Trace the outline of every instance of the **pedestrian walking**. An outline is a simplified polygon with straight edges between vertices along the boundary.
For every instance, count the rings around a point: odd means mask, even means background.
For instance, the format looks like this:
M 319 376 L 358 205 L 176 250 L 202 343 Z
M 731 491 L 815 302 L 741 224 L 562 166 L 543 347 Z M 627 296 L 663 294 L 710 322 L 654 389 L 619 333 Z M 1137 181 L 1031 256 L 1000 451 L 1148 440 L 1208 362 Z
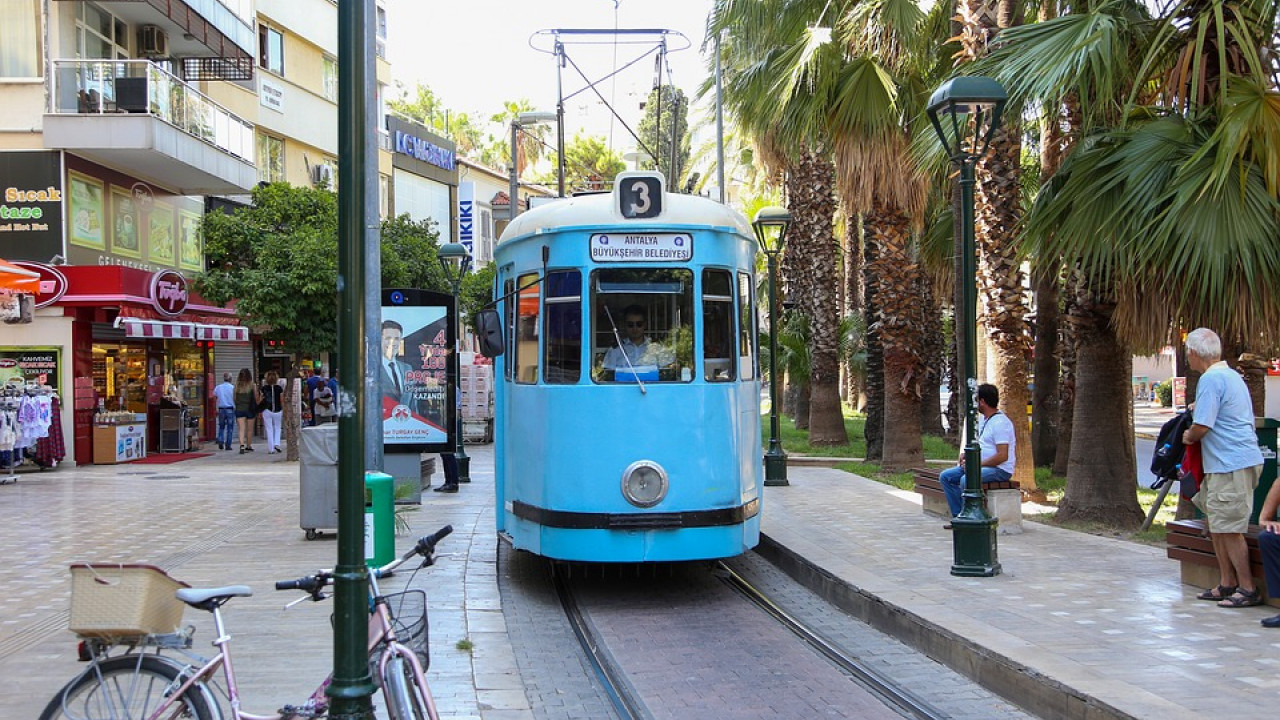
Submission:
M 1183 434 L 1184 444 L 1200 443 L 1204 474 L 1200 487 L 1192 501 L 1205 515 L 1220 574 L 1219 585 L 1198 595 L 1199 599 L 1218 602 L 1219 607 L 1234 608 L 1255 606 L 1261 603 L 1261 594 L 1253 582 L 1245 536 L 1252 511 L 1253 494 L 1261 474 L 1263 460 L 1258 446 L 1250 397 L 1243 379 L 1221 359 L 1221 340 L 1211 329 L 1197 328 L 1188 334 L 1185 341 L 1187 360 L 1191 369 L 1202 373 L 1196 388 L 1193 425 Z
M 219 449 L 229 451 L 235 429 L 235 387 L 232 382 L 232 374 L 224 371 L 222 382 L 214 387 L 213 394 L 217 411 L 217 425 L 216 438 Z
M 252 440 L 258 405 L 261 401 L 261 395 L 259 389 L 254 385 L 251 371 L 247 368 L 242 368 L 238 375 L 235 387 L 234 400 L 235 412 L 238 429 L 240 448 L 240 454 L 253 451 Z
M 261 389 L 261 405 L 268 450 L 268 454 L 281 452 L 280 446 L 284 388 L 280 384 L 278 374 L 274 371 L 268 371 Z

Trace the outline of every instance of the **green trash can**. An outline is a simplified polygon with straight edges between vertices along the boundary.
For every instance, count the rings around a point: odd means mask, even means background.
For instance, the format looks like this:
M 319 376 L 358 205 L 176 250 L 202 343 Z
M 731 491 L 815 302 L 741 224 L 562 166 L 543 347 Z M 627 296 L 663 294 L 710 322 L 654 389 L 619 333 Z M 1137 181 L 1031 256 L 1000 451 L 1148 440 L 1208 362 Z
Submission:
M 1253 513 L 1250 519 L 1250 524 L 1257 524 L 1259 520 L 1259 514 L 1266 496 L 1277 477 L 1277 428 L 1280 428 L 1280 420 L 1268 418 L 1255 418 L 1255 428 L 1259 449 L 1264 459 L 1263 469 L 1254 496 Z
M 367 565 L 375 567 L 390 563 L 395 557 L 394 479 L 386 473 L 365 472 L 365 556 Z

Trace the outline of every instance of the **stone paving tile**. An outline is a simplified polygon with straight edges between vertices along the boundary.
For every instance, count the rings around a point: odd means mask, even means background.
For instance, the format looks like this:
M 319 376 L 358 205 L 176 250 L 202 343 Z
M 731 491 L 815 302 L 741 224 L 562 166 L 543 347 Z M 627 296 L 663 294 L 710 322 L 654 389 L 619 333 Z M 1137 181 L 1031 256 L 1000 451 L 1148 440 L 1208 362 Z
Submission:
M 1251 665 L 1248 659 L 1278 653 L 1280 635 L 1259 628 L 1258 620 L 1276 612 L 1274 608 L 1227 610 L 1193 599 L 1199 589 L 1180 584 L 1178 565 L 1159 548 L 1024 522 L 1025 533 L 998 537 L 998 553 L 1004 574 L 991 578 L 951 577 L 952 538 L 933 517 L 922 515 L 918 500 L 874 482 L 836 470 L 806 467 L 789 469 L 790 486 L 766 489 L 762 529 L 770 538 L 859 589 L 949 631 L 971 639 L 1002 656 L 1139 718 L 1209 716 L 1218 712 L 1224 697 L 1244 708 L 1274 705 L 1277 664 Z M 1056 714 L 1031 708 L 1047 718 Z
M 331 534 L 309 543 L 298 526 L 298 465 L 277 456 L 217 454 L 170 465 L 89 466 L 21 476 L 17 484 L 0 487 L 0 544 L 19 550 L 0 569 L 0 673 L 5 678 L 24 677 L 23 683 L 6 683 L 0 698 L 0 718 L 34 718 L 58 689 L 84 667 L 75 660 L 75 637 L 66 631 L 70 583 L 66 567 L 74 561 L 154 563 L 194 586 L 248 584 L 255 596 L 235 599 L 224 609 L 246 709 L 263 713 L 304 698 L 332 667 L 331 603 L 303 603 L 284 613 L 281 606 L 298 595 L 273 591 L 274 580 L 296 577 L 335 563 L 336 544 Z M 440 545 L 440 562 L 412 578 L 427 594 L 431 625 L 431 670 L 427 673 L 442 717 L 458 720 L 525 720 L 531 713 L 505 632 L 494 618 L 497 605 L 491 447 L 474 446 L 473 482 L 453 497 L 425 492 L 423 506 L 405 512 L 415 538 L 450 522 L 456 531 Z M 184 621 L 196 627 L 194 651 L 211 655 L 211 616 L 188 608 Z M 474 652 L 457 650 L 454 643 L 474 637 L 482 645 Z M 401 588 L 409 573 L 383 582 L 384 592 Z M 491 694 L 482 699 L 475 678 L 483 676 Z M 396 542 L 403 550 L 411 540 L 403 536 Z

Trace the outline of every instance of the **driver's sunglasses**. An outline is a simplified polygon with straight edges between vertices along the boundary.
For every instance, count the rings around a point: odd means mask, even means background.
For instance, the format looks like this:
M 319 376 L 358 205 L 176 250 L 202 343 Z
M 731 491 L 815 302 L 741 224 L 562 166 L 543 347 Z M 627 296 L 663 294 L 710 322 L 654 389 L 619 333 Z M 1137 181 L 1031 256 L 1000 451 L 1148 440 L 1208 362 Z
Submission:
M 633 322 L 629 321 L 625 323 L 627 327 L 642 327 L 646 326 L 644 321 Z

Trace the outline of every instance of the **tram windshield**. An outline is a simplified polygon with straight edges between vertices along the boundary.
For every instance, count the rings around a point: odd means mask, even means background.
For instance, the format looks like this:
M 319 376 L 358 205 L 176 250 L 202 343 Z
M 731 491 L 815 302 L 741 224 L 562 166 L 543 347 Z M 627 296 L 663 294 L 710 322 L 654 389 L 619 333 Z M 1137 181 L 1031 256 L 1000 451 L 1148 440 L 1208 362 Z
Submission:
M 687 269 L 665 268 L 596 269 L 591 276 L 591 352 L 592 378 L 597 382 L 687 382 L 692 380 L 693 360 L 693 273 Z

